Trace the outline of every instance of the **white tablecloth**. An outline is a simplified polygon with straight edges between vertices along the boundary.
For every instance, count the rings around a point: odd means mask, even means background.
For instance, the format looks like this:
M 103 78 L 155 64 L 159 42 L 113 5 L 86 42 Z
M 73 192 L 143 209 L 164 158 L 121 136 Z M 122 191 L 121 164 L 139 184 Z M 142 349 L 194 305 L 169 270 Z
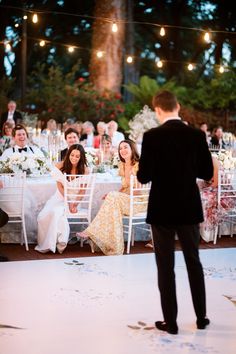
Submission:
M 37 216 L 47 201 L 56 191 L 56 182 L 50 177 L 39 177 L 37 178 L 27 178 L 25 198 L 25 215 L 27 236 L 29 243 L 37 243 Z M 94 218 L 100 207 L 103 201 L 103 196 L 111 191 L 119 190 L 121 183 L 120 177 L 107 173 L 102 174 L 97 174 L 94 193 L 92 211 L 92 218 Z M 8 224 L 2 228 L 0 232 L 1 238 L 1 242 L 6 243 L 19 243 L 21 235 L 21 224 Z M 140 239 L 149 239 L 149 235 L 146 233 L 140 232 Z

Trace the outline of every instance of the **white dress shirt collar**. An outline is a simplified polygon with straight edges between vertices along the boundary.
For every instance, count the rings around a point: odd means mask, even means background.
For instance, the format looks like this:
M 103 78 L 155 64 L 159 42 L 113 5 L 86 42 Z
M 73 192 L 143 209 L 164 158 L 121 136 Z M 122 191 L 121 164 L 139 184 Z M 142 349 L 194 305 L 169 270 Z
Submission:
M 167 117 L 167 118 L 163 120 L 163 124 L 170 120 L 181 120 L 181 118 L 177 116 L 172 116 L 174 117 Z

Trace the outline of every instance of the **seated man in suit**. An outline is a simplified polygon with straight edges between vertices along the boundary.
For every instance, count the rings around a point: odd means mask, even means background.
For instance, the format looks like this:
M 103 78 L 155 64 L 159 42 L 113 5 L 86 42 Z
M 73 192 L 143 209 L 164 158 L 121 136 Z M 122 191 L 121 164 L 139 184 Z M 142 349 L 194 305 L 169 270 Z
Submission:
M 65 136 L 65 140 L 66 140 L 68 147 L 63 150 L 60 151 L 60 160 L 63 161 L 66 155 L 66 154 L 70 147 L 71 146 L 74 144 L 78 144 L 79 142 L 79 133 L 76 129 L 72 128 L 68 128 L 65 132 L 64 134 Z
M 0 120 L 0 133 L 2 137 L 2 132 L 3 124 L 6 122 L 14 123 L 14 127 L 17 123 L 21 123 L 22 121 L 22 116 L 20 112 L 18 111 L 16 111 L 16 102 L 14 101 L 9 101 L 8 106 L 8 111 L 3 113 Z
M 25 126 L 21 124 L 17 124 L 13 130 L 12 133 L 13 138 L 15 145 L 5 150 L 0 158 L 1 160 L 5 160 L 11 156 L 15 153 L 30 154 L 35 154 L 35 155 L 40 157 L 44 157 L 43 153 L 39 148 L 35 146 L 31 146 L 27 145 L 28 135 Z
M 211 138 L 210 143 L 211 143 L 213 147 L 214 146 L 218 148 L 223 148 L 224 150 L 225 146 L 225 142 L 223 140 L 223 128 L 221 126 L 217 126 L 213 131 L 213 134 Z

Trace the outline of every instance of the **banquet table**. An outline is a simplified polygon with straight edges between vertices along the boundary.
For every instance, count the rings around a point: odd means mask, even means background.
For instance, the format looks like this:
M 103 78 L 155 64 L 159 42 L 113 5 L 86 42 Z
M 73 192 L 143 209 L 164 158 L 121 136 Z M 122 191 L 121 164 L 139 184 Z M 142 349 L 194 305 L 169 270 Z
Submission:
M 25 214 L 26 230 L 29 243 L 37 243 L 37 217 L 47 201 L 56 191 L 56 182 L 51 176 L 45 176 L 41 177 L 27 177 L 25 195 Z M 121 180 L 119 176 L 115 175 L 114 171 L 107 173 L 97 173 L 94 191 L 92 207 L 92 218 L 95 217 L 103 201 L 103 198 L 109 191 L 118 191 L 121 185 Z M 0 232 L 2 243 L 19 243 L 21 239 L 21 224 L 8 224 L 2 228 Z M 150 236 L 143 232 L 139 232 L 139 238 L 145 240 L 150 238 Z

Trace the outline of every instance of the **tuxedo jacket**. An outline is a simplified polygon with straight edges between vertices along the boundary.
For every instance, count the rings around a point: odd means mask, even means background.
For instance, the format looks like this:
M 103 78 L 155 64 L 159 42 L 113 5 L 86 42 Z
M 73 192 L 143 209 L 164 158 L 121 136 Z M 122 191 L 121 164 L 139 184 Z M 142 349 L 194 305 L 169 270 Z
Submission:
M 206 140 L 205 133 L 198 129 L 193 128 L 185 124 L 180 120 L 172 119 L 160 126 L 150 130 L 144 134 L 138 173 L 137 174 L 138 180 L 142 183 L 152 182 L 149 200 L 147 218 L 147 223 L 158 225 L 176 225 L 197 224 L 203 221 L 203 213 L 199 190 L 196 181 L 197 178 L 209 180 L 213 177 L 213 164 Z
M 212 136 L 210 142 L 213 146 L 218 146 L 220 145 L 220 141 L 219 140 L 216 136 Z M 225 143 L 222 139 L 221 143 L 221 147 L 224 148 L 225 148 Z
M 2 133 L 3 124 L 7 121 L 8 116 L 8 112 L 9 111 L 5 112 L 1 115 L 0 124 L 0 134 L 2 135 L 3 131 Z M 20 123 L 22 123 L 22 116 L 20 112 L 19 111 L 15 111 L 13 115 L 13 119 L 15 122 L 15 124 Z
M 68 151 L 68 148 L 66 148 L 60 151 L 60 161 L 63 161 Z

